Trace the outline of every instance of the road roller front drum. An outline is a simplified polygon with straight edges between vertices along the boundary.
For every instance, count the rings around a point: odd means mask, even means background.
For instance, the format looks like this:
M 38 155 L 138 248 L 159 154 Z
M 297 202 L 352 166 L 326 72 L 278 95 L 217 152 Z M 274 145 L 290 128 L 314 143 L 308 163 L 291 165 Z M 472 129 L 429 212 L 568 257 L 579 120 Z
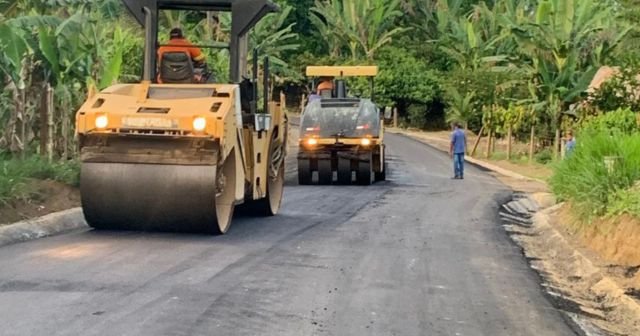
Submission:
M 220 167 L 213 165 L 200 166 L 192 165 L 172 165 L 102 162 L 83 162 L 81 168 L 81 178 L 80 187 L 82 206 L 87 223 L 95 229 L 112 230 L 127 230 L 224 233 L 228 230 L 235 206 L 235 158 L 233 152 Z

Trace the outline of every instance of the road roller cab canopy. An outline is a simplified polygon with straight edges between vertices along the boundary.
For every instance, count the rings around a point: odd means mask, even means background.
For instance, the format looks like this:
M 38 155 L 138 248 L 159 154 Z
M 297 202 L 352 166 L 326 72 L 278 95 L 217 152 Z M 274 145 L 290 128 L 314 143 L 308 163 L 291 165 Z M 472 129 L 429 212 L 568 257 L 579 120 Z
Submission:
M 380 118 L 378 108 L 369 99 L 324 99 L 310 103 L 306 108 L 303 115 L 301 124 L 302 132 L 301 137 L 305 137 L 312 136 L 322 138 L 333 138 L 337 137 L 344 138 L 359 138 L 365 136 L 378 136 L 380 129 Z
M 156 79 L 156 51 L 158 47 L 158 19 L 160 10 L 188 10 L 205 12 L 222 11 L 231 12 L 232 18 L 231 40 L 229 45 L 230 53 L 230 78 L 233 83 L 239 83 L 247 73 L 247 64 L 248 48 L 247 33 L 258 21 L 269 13 L 278 11 L 278 6 L 268 0 L 122 0 L 126 6 L 141 25 L 145 27 L 146 34 L 144 72 L 143 79 L 149 81 Z
M 317 93 L 325 98 L 347 98 L 347 92 L 345 78 L 350 77 L 368 77 L 370 82 L 370 96 L 373 100 L 375 91 L 374 78 L 378 73 L 378 66 L 308 66 L 306 70 L 306 75 L 313 78 L 312 85 L 312 92 L 321 91 Z M 329 81 L 332 82 L 331 87 L 325 90 L 321 88 Z

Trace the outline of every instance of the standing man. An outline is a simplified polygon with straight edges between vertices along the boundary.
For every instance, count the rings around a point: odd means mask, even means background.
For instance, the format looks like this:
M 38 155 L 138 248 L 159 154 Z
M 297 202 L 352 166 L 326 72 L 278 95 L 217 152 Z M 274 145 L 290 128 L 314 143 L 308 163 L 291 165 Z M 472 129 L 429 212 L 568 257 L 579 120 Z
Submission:
M 571 130 L 570 129 L 567 133 L 565 148 L 565 157 L 566 157 L 570 156 L 575 149 L 576 145 L 576 141 Z
M 467 144 L 466 135 L 464 131 L 460 127 L 459 123 L 455 122 L 453 125 L 453 132 L 451 137 L 450 154 L 454 162 L 454 179 L 464 179 L 464 163 Z

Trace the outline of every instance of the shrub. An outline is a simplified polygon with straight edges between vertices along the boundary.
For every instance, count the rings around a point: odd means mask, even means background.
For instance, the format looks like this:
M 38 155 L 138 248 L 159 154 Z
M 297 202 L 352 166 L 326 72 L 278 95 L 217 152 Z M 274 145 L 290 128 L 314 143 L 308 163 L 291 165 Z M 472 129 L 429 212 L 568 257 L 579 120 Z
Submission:
M 408 109 L 408 118 L 410 127 L 422 129 L 427 125 L 427 115 L 425 107 L 421 105 L 410 105 Z
M 633 186 L 640 178 L 640 133 L 626 134 L 619 131 L 614 131 L 613 135 L 608 131 L 583 131 L 580 135 L 576 149 L 568 158 L 558 163 L 550 182 L 553 192 L 561 199 L 571 201 L 580 216 L 586 219 L 604 215 L 612 211 L 612 207 L 621 205 L 628 201 L 624 192 Z M 615 156 L 621 158 L 610 172 L 605 165 L 604 158 L 608 156 Z M 614 210 L 620 213 L 620 208 Z
M 616 216 L 626 214 L 632 215 L 640 217 L 640 183 L 638 183 L 633 187 L 626 190 L 620 190 L 610 196 L 609 204 L 608 215 L 612 216 Z
M 598 111 L 610 111 L 625 108 L 629 108 L 633 110 L 640 110 L 640 95 L 637 88 L 640 87 L 640 67 L 637 62 L 631 62 L 631 64 L 626 64 L 621 67 L 620 72 L 610 79 L 604 82 L 600 88 L 590 96 L 591 103 Z
M 535 161 L 541 164 L 547 164 L 553 161 L 553 157 L 554 157 L 552 150 L 548 148 L 546 148 L 540 151 L 541 152 L 536 153 L 534 157 Z
M 12 200 L 21 199 L 28 199 L 34 196 L 34 192 L 29 183 L 29 179 L 52 180 L 73 186 L 79 186 L 79 164 L 75 161 L 55 162 L 51 163 L 37 156 L 33 156 L 23 160 L 17 159 L 13 159 L 5 155 L 0 157 L 0 202 L 5 203 Z
M 588 118 L 583 124 L 581 128 L 583 132 L 594 133 L 610 133 L 619 132 L 625 134 L 631 134 L 640 131 L 640 126 L 638 123 L 637 114 L 629 109 L 618 109 L 618 110 L 593 117 Z

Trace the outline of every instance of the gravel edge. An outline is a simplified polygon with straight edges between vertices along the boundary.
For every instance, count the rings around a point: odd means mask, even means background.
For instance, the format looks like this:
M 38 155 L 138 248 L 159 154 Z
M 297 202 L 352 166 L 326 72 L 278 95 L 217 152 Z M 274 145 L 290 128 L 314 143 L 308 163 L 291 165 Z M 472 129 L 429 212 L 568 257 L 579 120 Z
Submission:
M 80 229 L 84 229 L 88 228 L 81 208 L 78 207 L 32 219 L 30 219 L 0 227 L 0 247 L 3 246 L 32 240 L 64 233 Z

